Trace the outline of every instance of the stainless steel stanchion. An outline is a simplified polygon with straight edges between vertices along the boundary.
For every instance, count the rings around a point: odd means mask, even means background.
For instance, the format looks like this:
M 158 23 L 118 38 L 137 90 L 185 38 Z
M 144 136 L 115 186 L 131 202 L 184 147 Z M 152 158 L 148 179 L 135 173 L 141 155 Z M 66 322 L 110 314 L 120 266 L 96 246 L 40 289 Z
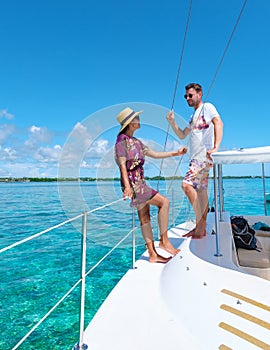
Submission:
M 215 207 L 215 222 L 216 240 L 216 253 L 213 255 L 217 257 L 223 256 L 219 249 L 219 222 L 218 203 L 218 193 L 217 176 L 216 165 L 215 163 L 213 167 L 214 183 L 214 189 Z
M 136 228 L 135 219 L 135 210 L 133 206 L 132 211 L 132 266 L 133 270 L 135 268 L 136 254 L 136 239 L 135 232 Z
M 81 295 L 80 316 L 80 330 L 79 349 L 81 350 L 85 350 L 89 347 L 87 345 L 83 343 L 84 323 L 85 298 L 85 283 L 86 261 L 86 247 L 87 225 L 87 212 L 83 212 L 82 223 L 82 228 L 81 249 Z

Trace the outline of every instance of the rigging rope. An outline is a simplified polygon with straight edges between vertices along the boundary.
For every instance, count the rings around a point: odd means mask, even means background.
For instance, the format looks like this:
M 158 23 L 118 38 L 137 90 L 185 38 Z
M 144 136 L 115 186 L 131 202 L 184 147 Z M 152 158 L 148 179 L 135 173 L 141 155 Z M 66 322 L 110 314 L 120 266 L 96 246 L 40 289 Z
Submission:
M 206 95 L 205 101 L 207 101 L 209 95 L 211 91 L 216 79 L 224 59 L 227 52 L 232 39 L 240 20 L 247 2 L 247 0 L 244 0 L 243 4 L 235 24 L 224 51 L 213 78 L 209 88 Z M 192 7 L 192 0 L 190 0 L 190 5 L 187 19 L 185 32 L 182 47 L 178 68 L 173 96 L 171 110 L 173 110 L 176 95 L 177 91 L 180 72 L 182 64 L 183 56 L 186 40 L 188 29 L 190 18 L 191 11 Z M 159 184 L 163 165 L 164 159 L 162 159 L 158 178 L 157 190 L 159 190 Z M 169 122 L 168 124 L 165 141 L 163 151 L 165 151 L 167 143 L 170 125 Z M 174 177 L 176 174 L 177 170 L 179 167 L 183 158 L 183 156 L 179 159 L 179 163 L 176 169 Z M 170 184 L 169 189 L 172 188 Z M 168 189 L 167 194 L 169 191 Z
M 224 51 L 214 76 L 207 93 L 206 96 L 205 101 L 207 101 L 207 99 L 213 86 L 218 74 L 219 70 L 227 52 L 232 39 L 238 25 L 243 12 L 247 2 L 247 0 L 244 0 L 243 4 L 237 19 L 231 34 Z
M 172 101 L 171 110 L 173 110 L 175 99 L 177 91 L 179 78 L 181 69 L 184 51 L 186 40 L 188 29 L 190 18 L 192 7 L 192 0 L 190 0 L 189 12 L 188 13 L 186 24 L 184 37 L 179 61 L 177 74 L 175 84 L 174 92 Z M 161 175 L 164 159 L 162 159 L 160 167 L 158 179 L 157 190 L 159 189 L 159 183 Z M 163 151 L 165 151 L 167 143 L 170 125 L 169 122 L 168 124 L 164 146 Z M 180 164 L 183 157 L 181 157 L 178 166 L 178 168 Z
M 173 110 L 176 94 L 178 86 L 178 84 L 181 68 L 183 57 L 186 40 L 188 29 L 190 18 L 192 7 L 192 0 L 190 0 L 190 5 L 187 19 L 185 31 L 182 47 L 179 63 L 178 68 L 175 85 L 173 97 L 172 102 L 171 110 Z
M 215 73 L 205 98 L 206 102 L 211 91 L 216 79 L 220 69 L 233 37 L 239 23 L 244 10 L 248 0 L 244 0 L 239 14 L 228 41 L 225 48 L 222 56 L 218 65 Z M 179 62 L 177 75 L 176 80 L 173 97 L 171 110 L 173 110 L 176 95 L 178 84 L 180 73 L 183 57 L 184 49 L 186 41 L 187 34 L 192 6 L 192 0 L 191 0 L 187 19 L 186 26 L 183 43 Z M 157 191 L 158 189 L 164 160 L 162 158 L 159 174 L 157 187 Z M 170 125 L 168 124 L 164 146 L 164 151 L 165 151 L 167 143 Z M 178 167 L 179 167 L 183 157 L 181 157 Z

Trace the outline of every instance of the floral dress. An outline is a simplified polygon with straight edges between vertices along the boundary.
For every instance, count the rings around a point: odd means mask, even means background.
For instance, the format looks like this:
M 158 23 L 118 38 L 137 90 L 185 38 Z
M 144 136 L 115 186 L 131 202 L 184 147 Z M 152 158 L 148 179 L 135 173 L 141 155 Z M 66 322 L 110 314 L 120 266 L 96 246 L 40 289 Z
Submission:
M 148 149 L 142 142 L 134 137 L 130 137 L 124 134 L 120 134 L 117 138 L 115 146 L 115 158 L 116 162 L 120 167 L 120 157 L 124 157 L 126 160 L 126 165 L 128 176 L 129 182 L 133 190 L 133 197 L 131 203 L 132 206 L 138 207 L 146 202 L 155 196 L 158 192 L 147 185 L 144 178 L 144 171 L 143 167 L 145 159 L 145 154 Z M 122 190 L 124 191 L 122 179 L 121 178 Z

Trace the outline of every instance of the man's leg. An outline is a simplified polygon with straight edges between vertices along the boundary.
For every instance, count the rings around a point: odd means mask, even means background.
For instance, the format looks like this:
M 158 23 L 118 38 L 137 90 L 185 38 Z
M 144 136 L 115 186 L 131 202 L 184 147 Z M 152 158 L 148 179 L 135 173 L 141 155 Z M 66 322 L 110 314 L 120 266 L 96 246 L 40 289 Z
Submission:
M 206 222 L 208 211 L 209 206 L 208 199 L 208 195 L 207 191 L 208 187 L 209 171 L 211 167 L 211 165 L 209 164 L 205 164 L 204 168 L 202 169 L 200 178 L 199 179 L 199 184 L 197 190 L 198 206 L 200 207 L 201 213 L 201 217 L 200 221 L 198 221 L 196 228 L 196 234 L 200 237 L 202 237 L 206 235 Z
M 196 230 L 195 234 L 200 237 L 202 237 L 206 235 L 206 221 L 208 210 L 208 197 L 207 190 L 203 189 L 204 190 L 197 190 L 197 199 L 199 210 L 199 214 L 198 218 L 196 215 Z
M 184 178 L 182 185 L 183 190 L 188 198 L 193 208 L 196 218 L 196 227 L 185 236 L 189 237 L 200 238 L 206 235 L 206 220 L 208 209 L 208 197 L 207 193 L 208 181 L 209 170 L 211 166 L 208 164 L 195 160 L 191 160 L 189 167 L 189 169 Z
M 208 201 L 207 190 L 200 190 L 196 191 L 193 187 L 193 186 L 183 182 L 182 185 L 183 190 L 192 206 L 196 217 L 196 228 L 186 235 L 184 236 L 191 237 L 189 236 L 196 237 L 203 237 L 206 233 L 206 218 L 208 210 Z

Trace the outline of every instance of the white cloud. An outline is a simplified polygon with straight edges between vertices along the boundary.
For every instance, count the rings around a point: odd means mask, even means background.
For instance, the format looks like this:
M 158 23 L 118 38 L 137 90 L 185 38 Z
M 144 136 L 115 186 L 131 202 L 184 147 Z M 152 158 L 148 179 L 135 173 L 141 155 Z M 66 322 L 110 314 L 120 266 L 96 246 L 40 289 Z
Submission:
M 1 145 L 5 144 L 9 137 L 9 136 L 13 134 L 15 130 L 16 129 L 14 125 L 13 125 L 3 124 L 5 125 L 0 125 L 0 145 Z
M 28 138 L 25 142 L 24 145 L 31 148 L 34 147 L 36 147 L 37 144 L 42 143 L 47 143 L 51 142 L 53 134 L 51 131 L 50 131 L 45 127 L 38 127 L 34 125 L 29 128 L 29 133 Z
M 18 128 L 14 125 L 5 124 L 0 126 L 0 167 L 1 169 L 0 176 L 22 177 L 23 176 L 35 177 L 50 176 L 57 176 L 57 166 L 62 149 L 60 143 L 52 144 L 54 133 L 45 127 L 33 125 L 25 129 Z
M 106 169 L 110 169 L 115 167 L 114 156 L 112 147 L 109 147 L 109 140 L 105 139 L 98 139 L 93 142 L 90 146 L 85 155 L 80 165 L 81 170 L 82 169 L 101 169 L 99 170 Z
M 72 140 L 76 142 L 81 146 L 84 146 L 89 144 L 90 141 L 91 143 L 92 137 L 89 131 L 86 126 L 85 126 L 79 122 L 74 126 L 74 127 L 71 134 Z
M 13 115 L 10 113 L 9 113 L 7 109 L 2 109 L 4 110 L 0 110 L 0 118 L 13 119 L 14 115 Z
M 85 169 L 87 173 L 98 171 L 102 173 L 101 176 L 106 176 L 105 171 L 114 166 L 114 162 L 112 150 L 110 145 L 111 141 L 101 136 L 97 139 L 97 133 L 95 129 L 78 122 L 74 127 L 72 131 L 67 137 L 65 143 L 53 142 L 57 135 L 46 127 L 33 124 L 29 126 L 25 129 L 19 128 L 14 125 L 0 125 L 0 176 L 7 176 L 18 177 L 27 176 L 31 177 L 52 176 L 79 176 L 81 169 Z M 7 113 L 2 113 L 6 118 Z
M 105 155 L 108 151 L 108 149 L 109 141 L 105 139 L 100 139 L 95 141 L 94 141 L 89 148 L 87 152 L 87 157 L 96 157 L 100 158 L 100 157 Z
M 41 129 L 40 127 L 37 127 L 33 125 L 34 126 L 32 126 L 29 128 L 30 132 L 34 134 L 35 133 L 40 133 Z
M 90 165 L 84 160 L 83 162 L 82 160 L 81 167 L 81 168 L 85 168 L 86 169 L 90 168 Z
M 9 147 L 7 147 L 3 149 L 0 149 L 0 159 L 3 160 L 15 160 L 17 158 L 17 154 L 16 150 Z
M 1 176 L 7 176 L 9 175 L 4 175 L 6 171 L 6 174 L 9 174 L 10 177 L 25 177 L 25 176 L 29 177 L 56 176 L 50 171 L 52 170 L 48 169 L 45 171 L 36 163 L 29 163 L 26 161 L 22 162 L 24 163 L 10 163 L 6 165 L 2 172 L 4 174 Z M 44 175 L 41 174 L 43 173 Z
M 63 147 L 60 160 L 59 168 L 59 172 L 60 176 L 66 176 L 67 173 L 73 176 L 77 176 L 79 169 L 82 165 L 88 168 L 93 167 L 93 163 L 91 159 L 99 158 L 106 152 L 108 141 L 106 140 L 99 140 L 92 142 L 96 135 L 92 135 L 93 130 L 89 130 L 86 126 L 78 122 L 74 127 L 72 131 L 66 141 Z M 86 161 L 83 163 L 81 162 Z
M 113 161 L 108 161 L 106 162 L 99 162 L 94 165 L 95 168 L 102 169 L 112 169 L 113 167 L 113 170 L 116 166 L 116 163 Z
M 60 154 L 62 149 L 60 145 L 56 145 L 52 147 L 40 147 L 36 152 L 34 155 L 34 158 L 39 161 L 43 163 L 57 163 L 59 159 Z

